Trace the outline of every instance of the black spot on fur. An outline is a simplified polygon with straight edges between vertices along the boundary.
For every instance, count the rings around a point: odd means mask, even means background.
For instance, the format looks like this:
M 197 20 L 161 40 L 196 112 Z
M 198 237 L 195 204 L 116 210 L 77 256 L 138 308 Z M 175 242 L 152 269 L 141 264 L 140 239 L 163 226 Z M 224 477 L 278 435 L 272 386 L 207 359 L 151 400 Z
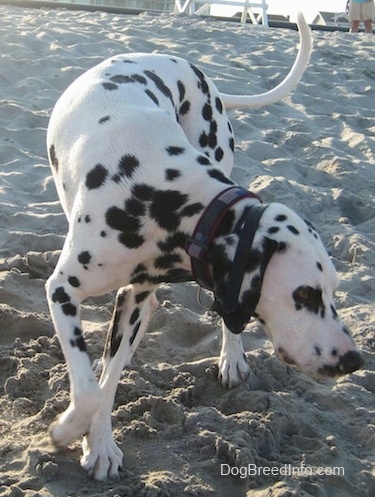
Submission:
M 70 303 L 67 303 L 62 305 L 62 309 L 64 314 L 68 316 L 72 316 L 72 317 L 76 316 L 77 312 L 77 310 L 76 306 Z
M 323 272 L 323 268 L 320 262 L 318 262 L 316 263 L 318 270 L 319 268 L 319 271 Z
M 178 112 L 180 116 L 184 115 L 188 113 L 190 109 L 190 102 L 188 101 L 184 101 L 186 93 L 186 89 L 184 84 L 180 81 L 177 82 L 177 83 L 179 94 L 179 101 L 181 105 L 180 106 Z
M 221 170 L 217 169 L 211 169 L 207 171 L 210 177 L 219 181 L 222 183 L 232 185 L 235 183 L 225 175 Z
M 179 263 L 182 261 L 181 256 L 177 254 L 167 254 L 157 257 L 154 262 L 154 267 L 157 269 L 168 269 L 174 266 L 174 264 Z
M 203 131 L 200 136 L 199 141 L 200 146 L 203 148 L 207 147 L 208 145 L 209 138 L 205 131 Z
M 54 303 L 58 303 L 62 305 L 61 306 L 63 313 L 67 316 L 76 316 L 77 312 L 77 308 L 72 303 L 71 305 L 71 300 L 70 296 L 66 293 L 64 288 L 62 287 L 58 287 L 55 291 L 52 296 L 52 300 Z
M 207 156 L 203 155 L 199 155 L 201 156 L 198 156 L 197 161 L 200 165 L 208 166 L 212 165 L 211 161 L 210 160 Z
M 102 124 L 110 120 L 110 116 L 108 115 L 106 116 L 105 116 L 99 119 L 99 124 Z
M 269 235 L 270 234 L 274 234 L 277 233 L 280 229 L 279 227 L 275 226 L 274 227 L 270 227 L 268 230 Z
M 113 76 L 109 79 L 114 83 L 120 84 L 133 83 L 140 83 L 146 85 L 147 81 L 143 76 L 135 74 L 131 75 L 132 76 L 118 74 L 120 75 L 117 75 Z
M 178 231 L 167 237 L 164 241 L 159 241 L 157 245 L 158 245 L 158 248 L 164 252 L 171 252 L 175 250 L 177 248 L 184 248 L 186 242 L 187 236 L 185 233 L 179 232 Z
M 141 284 L 148 283 L 157 284 L 161 282 L 159 277 L 154 277 L 150 276 L 147 272 L 140 272 L 132 277 L 131 280 L 131 284 Z
M 97 164 L 94 168 L 89 171 L 86 176 L 86 186 L 89 190 L 96 189 L 102 186 L 105 182 L 108 172 L 106 168 L 102 165 L 101 164 Z
M 78 260 L 82 265 L 87 266 L 90 262 L 92 258 L 91 254 L 87 251 L 82 251 L 78 256 Z
M 86 215 L 84 219 L 86 223 L 90 223 L 91 222 L 91 218 L 90 215 Z
M 140 311 L 139 308 L 135 308 L 131 315 L 129 320 L 129 324 L 132 325 L 137 321 L 140 315 Z
M 283 214 L 282 214 L 275 216 L 275 221 L 279 222 L 283 222 L 287 220 L 287 216 Z
M 147 270 L 146 266 L 144 264 L 140 263 L 135 267 L 133 271 L 132 276 L 137 275 L 137 274 L 146 272 Z
M 135 184 L 132 188 L 132 195 L 136 198 L 142 201 L 146 202 L 151 200 L 154 192 L 155 190 L 154 188 L 148 185 L 144 184 Z
M 181 171 L 180 171 L 176 169 L 167 169 L 165 172 L 165 179 L 168 181 L 173 181 L 181 176 Z
M 121 157 L 118 166 L 118 173 L 111 178 L 117 183 L 121 181 L 121 179 L 125 177 L 130 179 L 133 175 L 135 170 L 140 166 L 140 162 L 135 156 L 131 155 L 125 155 Z
M 155 94 L 150 90 L 148 89 L 146 89 L 145 92 L 148 97 L 157 105 L 159 106 L 159 101 Z
M 289 231 L 295 235 L 299 235 L 300 233 L 294 226 L 290 225 L 287 226 L 287 227 Z
M 186 115 L 189 112 L 190 108 L 190 102 L 188 101 L 186 101 L 182 103 L 179 109 L 179 113 L 182 117 L 182 115 Z
M 149 296 L 150 292 L 149 291 L 145 291 L 135 295 L 135 302 L 138 304 L 142 302 Z
M 222 102 L 220 98 L 216 97 L 215 102 L 216 108 L 221 115 L 223 112 L 223 106 Z
M 232 138 L 230 138 L 229 142 L 229 146 L 232 152 L 234 151 L 234 147 L 235 147 L 233 136 Z
M 169 155 L 172 156 L 180 155 L 184 153 L 185 152 L 185 148 L 176 146 L 171 146 L 166 149 Z
M 215 151 L 215 158 L 217 162 L 219 162 L 223 159 L 224 153 L 221 147 L 218 147 Z
M 206 79 L 204 75 L 198 68 L 193 65 L 190 66 L 198 78 L 198 88 L 205 94 L 209 94 L 209 87 Z
M 145 206 L 142 202 L 137 199 L 133 197 L 126 199 L 125 206 L 125 210 L 128 215 L 134 217 L 139 217 L 145 214 L 146 211 Z
M 321 351 L 320 347 L 316 346 L 314 347 L 315 351 L 315 352 L 317 356 L 321 356 Z
M 131 77 L 133 81 L 141 84 L 146 85 L 147 83 L 147 81 L 142 75 L 138 74 L 133 74 Z
M 70 297 L 65 291 L 64 287 L 57 287 L 55 291 L 52 296 L 52 300 L 54 303 L 58 303 L 62 304 L 68 302 L 70 302 L 71 298 Z
M 107 211 L 105 216 L 107 225 L 120 232 L 118 239 L 120 243 L 129 248 L 137 248 L 144 243 L 144 238 L 139 234 L 140 222 L 137 218 L 130 216 L 123 210 L 116 207 L 110 207 Z
M 103 229 L 100 233 L 100 236 L 104 238 L 105 236 L 106 238 L 107 234 Z
M 170 90 L 165 84 L 161 78 L 151 71 L 146 70 L 144 73 L 148 78 L 152 80 L 160 92 L 168 98 L 169 98 L 173 105 L 173 99 L 172 94 Z
M 170 190 L 160 191 L 162 190 L 158 190 L 154 193 L 152 202 L 150 206 L 150 216 L 157 222 L 160 227 L 169 231 L 173 231 L 177 229 L 180 221 L 180 217 L 176 211 L 186 203 L 188 196 L 178 191 Z
M 122 339 L 122 335 L 118 336 L 116 336 L 111 339 L 110 350 L 110 357 L 114 357 L 120 346 Z
M 76 288 L 80 287 L 80 282 L 77 277 L 73 276 L 72 276 L 68 278 L 69 285 L 70 284 L 72 287 Z
M 105 82 L 101 84 L 103 85 L 102 86 L 107 90 L 111 90 L 110 91 L 116 90 L 118 89 L 118 85 L 113 83 Z
M 288 245 L 284 242 L 278 242 L 277 251 L 277 252 L 281 253 L 285 253 L 288 247 Z
M 213 114 L 212 107 L 207 102 L 203 107 L 202 111 L 202 115 L 205 121 L 211 121 Z
M 86 346 L 83 338 L 81 329 L 77 327 L 75 327 L 73 334 L 74 334 L 74 338 L 70 340 L 70 343 L 72 347 L 78 347 L 79 351 L 86 352 Z
M 132 345 L 135 339 L 140 327 L 141 323 L 140 321 L 139 324 L 138 322 L 134 328 L 132 335 L 129 341 L 130 345 Z
M 191 280 L 191 273 L 183 269 L 177 268 L 171 268 L 164 273 L 155 275 L 151 274 L 147 272 L 137 274 L 131 278 L 131 284 L 142 284 L 149 283 L 155 285 L 165 282 L 174 283 L 179 283 L 189 281 Z
M 49 153 L 50 161 L 51 165 L 55 168 L 56 172 L 58 171 L 59 163 L 56 155 L 55 146 L 53 145 L 51 145 L 49 149 Z
M 179 80 L 177 83 L 179 94 L 179 101 L 181 102 L 183 101 L 185 97 L 186 91 L 185 85 Z
M 203 204 L 202 204 L 198 202 L 196 203 L 185 206 L 181 211 L 180 214 L 182 217 L 191 217 L 201 212 L 204 208 Z
M 213 149 L 215 149 L 217 146 L 217 125 L 216 121 L 212 120 L 210 124 L 210 131 L 208 137 L 208 146 Z

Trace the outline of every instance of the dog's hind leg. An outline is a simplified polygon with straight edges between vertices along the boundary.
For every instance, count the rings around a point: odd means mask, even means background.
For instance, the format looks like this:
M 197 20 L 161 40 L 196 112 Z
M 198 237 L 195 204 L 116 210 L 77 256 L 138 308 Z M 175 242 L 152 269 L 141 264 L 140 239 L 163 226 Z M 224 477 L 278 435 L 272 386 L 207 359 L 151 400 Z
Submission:
M 111 413 L 118 383 L 124 367 L 130 364 L 131 359 L 145 332 L 150 318 L 157 305 L 157 301 L 154 292 L 154 287 L 137 286 L 121 288 L 117 295 L 116 304 L 102 361 L 102 371 L 99 384 L 101 391 L 101 404 L 93 418 L 89 432 L 83 439 L 83 455 L 81 459 L 81 466 L 94 478 L 99 481 L 108 478 L 116 478 L 121 467 L 123 455 L 113 439 L 111 421 Z

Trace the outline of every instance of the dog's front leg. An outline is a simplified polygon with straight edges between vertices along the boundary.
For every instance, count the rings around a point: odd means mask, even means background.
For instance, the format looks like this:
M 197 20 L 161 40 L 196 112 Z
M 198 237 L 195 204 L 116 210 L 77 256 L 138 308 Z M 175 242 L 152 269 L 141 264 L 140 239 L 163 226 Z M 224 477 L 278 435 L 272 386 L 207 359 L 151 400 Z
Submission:
M 116 304 L 102 362 L 102 374 L 99 382 L 102 394 L 100 406 L 93 418 L 89 432 L 84 438 L 83 445 L 83 455 L 81 459 L 81 465 L 93 478 L 100 481 L 108 478 L 116 478 L 122 465 L 123 454 L 113 439 L 111 421 L 111 413 L 118 382 L 121 376 L 124 367 L 130 364 L 131 359 L 145 332 L 150 318 L 157 304 L 154 288 L 136 287 L 130 286 L 120 290 L 117 295 Z
M 46 287 L 48 302 L 55 327 L 67 364 L 70 382 L 70 404 L 66 411 L 62 413 L 51 427 L 50 435 L 55 446 L 63 447 L 67 446 L 89 430 L 92 418 L 100 403 L 100 390 L 93 373 L 81 330 L 80 315 L 81 298 L 72 278 L 70 283 L 57 268 L 48 281 Z
M 250 370 L 242 344 L 241 335 L 232 333 L 226 326 L 223 320 L 222 325 L 222 344 L 219 361 L 219 378 L 223 386 L 230 389 L 236 386 L 246 379 L 250 371 Z

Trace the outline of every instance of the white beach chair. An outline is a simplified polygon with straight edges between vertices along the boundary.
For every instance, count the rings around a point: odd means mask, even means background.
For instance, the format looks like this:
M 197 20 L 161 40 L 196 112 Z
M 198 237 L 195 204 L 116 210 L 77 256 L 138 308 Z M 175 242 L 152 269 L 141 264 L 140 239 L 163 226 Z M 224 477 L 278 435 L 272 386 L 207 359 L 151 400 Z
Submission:
M 241 22 L 246 22 L 247 14 L 248 14 L 253 24 L 260 24 L 260 20 L 264 26 L 268 27 L 268 21 L 267 12 L 268 6 L 265 0 L 233 0 L 235 1 L 227 0 L 175 0 L 174 11 L 175 14 L 182 13 L 194 14 L 198 15 L 203 14 L 210 14 L 210 5 L 222 5 L 238 7 L 242 7 L 243 9 L 241 17 Z M 253 8 L 260 9 L 260 15 L 256 16 L 253 11 Z M 197 4 L 203 4 L 201 7 L 197 8 Z

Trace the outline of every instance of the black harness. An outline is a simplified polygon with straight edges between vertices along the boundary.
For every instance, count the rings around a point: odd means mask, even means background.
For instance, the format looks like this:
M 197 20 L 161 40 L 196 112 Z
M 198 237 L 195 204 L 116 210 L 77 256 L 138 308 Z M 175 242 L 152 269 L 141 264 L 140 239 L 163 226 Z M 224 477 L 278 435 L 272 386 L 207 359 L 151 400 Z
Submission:
M 207 255 L 216 232 L 226 212 L 235 204 L 246 197 L 258 200 L 256 204 L 248 208 L 237 224 L 234 231 L 239 235 L 239 240 L 229 277 L 222 307 L 223 311 L 227 313 L 234 313 L 238 306 L 238 299 L 248 259 L 249 253 L 261 216 L 268 206 L 261 203 L 261 199 L 255 194 L 236 186 L 225 190 L 215 197 L 206 208 L 199 220 L 192 236 L 188 238 L 185 247 L 186 252 L 190 256 L 193 276 L 200 286 L 214 292 L 214 284 L 207 260 Z M 270 253 L 267 263 L 272 255 Z

